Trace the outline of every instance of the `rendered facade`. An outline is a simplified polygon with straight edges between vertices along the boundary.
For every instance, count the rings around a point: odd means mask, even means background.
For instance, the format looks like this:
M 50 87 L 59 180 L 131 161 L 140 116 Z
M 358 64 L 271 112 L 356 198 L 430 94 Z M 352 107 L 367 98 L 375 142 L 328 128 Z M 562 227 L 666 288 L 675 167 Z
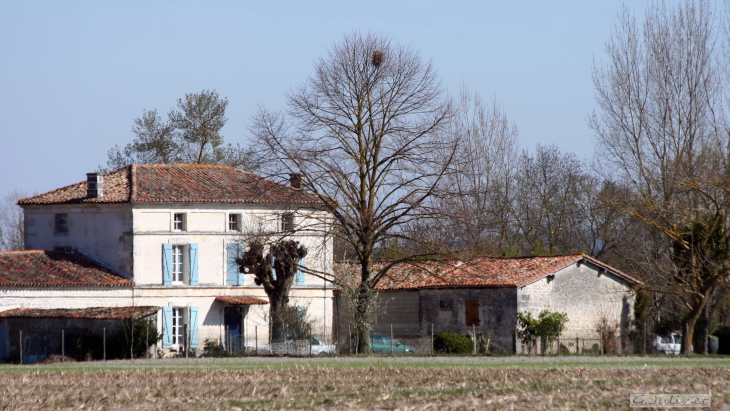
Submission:
M 296 187 L 275 182 L 231 167 L 203 165 L 133 165 L 104 174 L 91 173 L 85 181 L 19 201 L 25 215 L 25 249 L 82 254 L 118 277 L 113 280 L 127 282 L 110 288 L 104 279 L 84 284 L 82 275 L 71 275 L 66 285 L 53 284 L 51 280 L 22 282 L 2 281 L 2 260 L 7 257 L 0 253 L 0 310 L 12 308 L 48 308 L 129 307 L 142 306 L 161 307 L 155 319 L 163 336 L 162 350 L 179 350 L 184 328 L 190 332 L 190 348 L 201 348 L 205 339 L 227 340 L 229 334 L 241 345 L 265 344 L 268 339 L 268 302 L 263 288 L 254 284 L 252 275 L 240 273 L 234 259 L 245 249 L 245 234 L 250 229 L 278 231 L 282 224 L 304 225 L 323 216 L 318 198 Z M 305 245 L 309 251 L 290 293 L 293 305 L 305 307 L 316 336 L 329 341 L 332 321 L 332 290 L 330 285 L 309 271 L 331 272 L 332 243 L 315 231 L 300 231 L 289 236 Z

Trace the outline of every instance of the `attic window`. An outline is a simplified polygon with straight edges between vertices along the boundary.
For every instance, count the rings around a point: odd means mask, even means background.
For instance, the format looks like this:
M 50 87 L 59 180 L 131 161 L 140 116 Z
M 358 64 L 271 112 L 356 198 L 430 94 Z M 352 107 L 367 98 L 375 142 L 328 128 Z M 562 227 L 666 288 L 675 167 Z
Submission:
M 176 231 L 185 231 L 185 214 L 183 213 L 176 213 L 174 214 L 173 225 L 173 230 Z
M 240 214 L 229 214 L 229 231 L 239 231 L 241 230 L 240 226 L 241 218 Z
M 295 230 L 294 229 L 294 215 L 291 213 L 286 213 L 282 215 L 282 231 L 286 232 Z
M 555 277 L 555 275 L 553 274 L 547 276 L 547 282 L 549 283 L 553 281 Z

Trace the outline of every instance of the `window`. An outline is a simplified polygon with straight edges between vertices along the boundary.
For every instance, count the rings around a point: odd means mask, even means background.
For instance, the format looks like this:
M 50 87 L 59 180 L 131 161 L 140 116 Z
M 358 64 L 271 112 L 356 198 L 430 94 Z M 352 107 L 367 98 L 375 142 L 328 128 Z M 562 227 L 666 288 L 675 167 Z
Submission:
M 198 243 L 182 244 L 183 245 L 165 243 L 167 244 L 162 244 L 162 251 L 163 285 L 184 284 L 199 285 L 198 264 Z
M 282 215 L 282 231 L 286 232 L 287 231 L 293 231 L 294 227 L 294 215 L 291 213 L 286 213 Z
M 184 307 L 172 307 L 166 306 L 162 308 L 162 323 L 163 327 L 162 334 L 162 343 L 163 349 L 179 350 L 184 348 L 186 341 L 189 343 L 189 348 L 199 348 L 199 307 L 194 306 Z
M 173 230 L 176 231 L 184 231 L 186 230 L 185 223 L 185 214 L 183 213 L 176 213 L 174 214 L 173 225 Z
M 172 308 L 171 325 L 172 329 L 171 336 L 172 341 L 173 349 L 178 349 L 184 341 L 184 312 L 185 308 Z
M 172 245 L 172 282 L 175 283 L 176 282 L 181 283 L 183 282 L 184 268 L 184 246 L 180 245 Z
M 65 213 L 61 214 L 55 214 L 55 227 L 54 232 L 58 234 L 67 234 L 68 232 L 68 220 L 67 215 L 68 214 Z
M 241 218 L 240 214 L 229 214 L 229 231 L 239 231 L 241 230 L 240 226 L 240 222 Z

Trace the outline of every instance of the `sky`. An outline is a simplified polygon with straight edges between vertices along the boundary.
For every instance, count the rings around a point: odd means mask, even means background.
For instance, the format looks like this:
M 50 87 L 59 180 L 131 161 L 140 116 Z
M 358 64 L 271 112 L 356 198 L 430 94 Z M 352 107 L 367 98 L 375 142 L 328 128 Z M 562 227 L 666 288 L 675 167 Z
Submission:
M 146 110 L 156 109 L 164 116 L 187 93 L 214 90 L 229 100 L 226 125 L 221 131 L 227 143 L 248 143 L 250 118 L 261 104 L 274 111 L 285 107 L 287 92 L 302 85 L 313 70 L 314 61 L 352 31 L 376 33 L 418 50 L 423 58 L 433 62 L 448 93 L 456 95 L 462 86 L 500 104 L 517 126 L 522 147 L 532 151 L 536 144 L 555 144 L 562 152 L 572 152 L 585 161 L 592 161 L 594 143 L 587 119 L 596 105 L 591 75 L 593 64 L 605 61 L 604 44 L 609 39 L 621 3 L 614 1 L 403 1 L 179 1 L 30 1 L 0 0 L 0 198 L 15 189 L 38 194 L 84 180 L 87 174 L 106 164 L 108 149 L 133 141 L 132 122 Z M 626 5 L 640 18 L 648 0 L 626 1 Z

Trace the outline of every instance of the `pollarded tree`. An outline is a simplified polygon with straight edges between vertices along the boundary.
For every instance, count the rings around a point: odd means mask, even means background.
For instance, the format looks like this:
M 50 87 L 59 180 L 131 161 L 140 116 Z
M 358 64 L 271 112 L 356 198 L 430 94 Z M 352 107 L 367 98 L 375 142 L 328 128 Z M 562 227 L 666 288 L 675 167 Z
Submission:
M 424 63 L 416 50 L 393 43 L 385 37 L 353 33 L 334 46 L 315 65 L 315 73 L 302 87 L 288 94 L 288 113 L 269 112 L 262 108 L 254 120 L 252 131 L 267 158 L 271 174 L 302 173 L 302 187 L 318 196 L 325 205 L 321 218 L 310 217 L 305 229 L 329 233 L 352 248 L 359 273 L 354 282 L 340 285 L 354 287 L 356 303 L 354 327 L 359 352 L 369 352 L 370 312 L 373 302 L 372 290 L 395 263 L 414 259 L 413 255 L 400 249 L 389 249 L 400 242 L 419 240 L 408 236 L 402 228 L 424 214 L 424 202 L 430 198 L 453 157 L 453 145 L 439 133 L 451 117 L 449 104 L 444 97 L 432 63 Z M 394 259 L 387 264 L 373 268 L 378 255 L 389 255 Z M 339 278 L 328 278 L 337 284 Z M 441 156 L 445 149 L 450 155 Z
M 270 333 L 273 341 L 284 341 L 286 337 L 284 332 L 285 320 L 289 315 L 289 292 L 298 271 L 302 269 L 300 262 L 307 254 L 307 247 L 294 240 L 283 240 L 268 244 L 260 239 L 248 241 L 242 256 L 235 259 L 241 273 L 255 274 L 255 284 L 263 287 L 269 299 Z
M 710 241 L 716 227 L 727 220 L 730 206 L 730 129 L 727 122 L 727 108 L 723 100 L 730 90 L 723 72 L 728 66 L 722 59 L 722 49 L 728 45 L 709 2 L 690 0 L 672 11 L 663 3 L 654 3 L 647 10 L 642 31 L 625 7 L 612 37 L 606 46 L 609 64 L 594 68 L 594 81 L 599 109 L 591 118 L 590 123 L 595 132 L 603 168 L 611 172 L 619 185 L 629 188 L 626 195 L 605 198 L 608 202 L 662 236 L 665 250 L 679 247 L 687 252 Z M 684 319 L 683 353 L 690 353 L 695 323 L 711 293 L 704 268 L 687 270 L 683 264 L 665 264 L 672 260 L 670 251 L 657 260 L 656 268 L 668 287 L 660 291 L 677 293 L 690 314 Z M 701 222 L 709 229 L 694 231 L 695 222 Z

